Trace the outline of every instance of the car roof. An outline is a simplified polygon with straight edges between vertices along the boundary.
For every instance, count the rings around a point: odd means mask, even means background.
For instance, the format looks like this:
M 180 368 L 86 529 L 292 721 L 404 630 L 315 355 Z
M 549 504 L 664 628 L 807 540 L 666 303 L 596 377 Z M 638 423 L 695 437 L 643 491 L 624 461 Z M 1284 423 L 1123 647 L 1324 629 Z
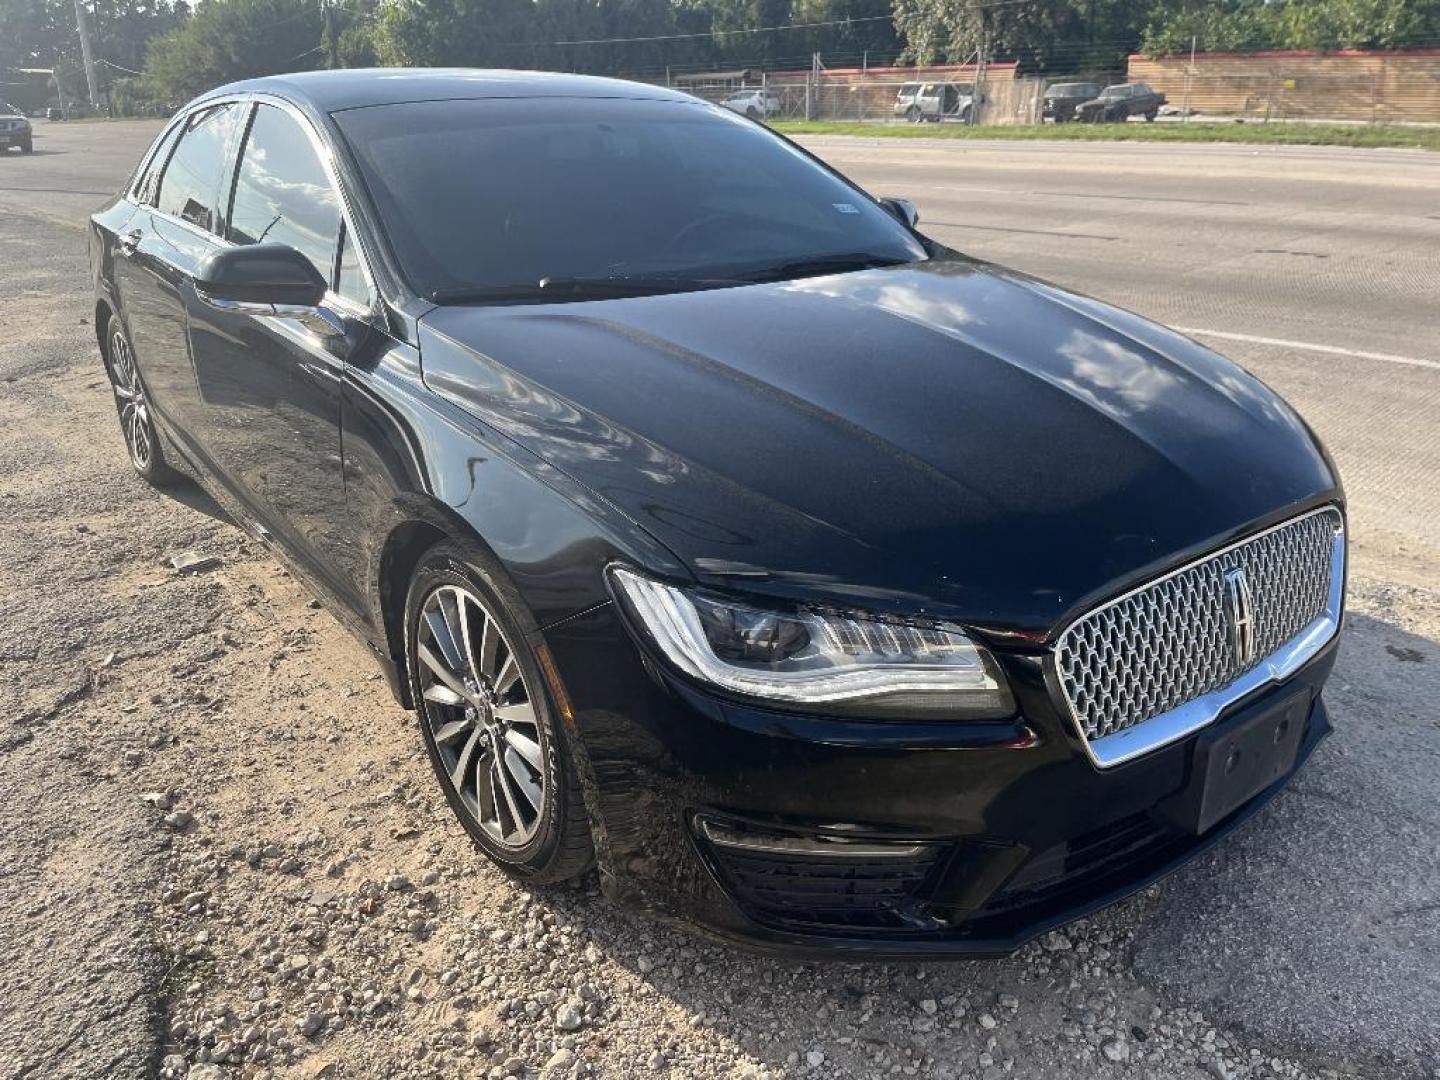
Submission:
M 658 100 L 695 101 L 689 95 L 660 86 L 617 79 L 559 73 L 506 70 L 373 68 L 310 71 L 245 80 L 217 88 L 205 97 L 247 92 L 266 92 L 328 112 L 386 104 L 451 99 L 578 97 L 589 98 L 638 98 Z

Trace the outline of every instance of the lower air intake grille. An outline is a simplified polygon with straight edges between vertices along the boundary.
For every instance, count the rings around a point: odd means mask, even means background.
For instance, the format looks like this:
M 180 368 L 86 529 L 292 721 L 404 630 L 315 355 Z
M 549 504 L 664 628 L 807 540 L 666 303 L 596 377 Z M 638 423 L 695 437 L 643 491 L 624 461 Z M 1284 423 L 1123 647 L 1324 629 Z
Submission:
M 792 848 L 766 849 L 767 834 L 725 831 L 703 826 L 713 860 L 737 904 L 759 923 L 793 928 L 878 929 L 933 929 L 935 921 L 925 913 L 920 895 L 937 862 L 942 847 L 932 844 L 856 844 L 849 855 L 844 844 L 802 841 Z M 834 855 L 818 849 L 833 848 Z

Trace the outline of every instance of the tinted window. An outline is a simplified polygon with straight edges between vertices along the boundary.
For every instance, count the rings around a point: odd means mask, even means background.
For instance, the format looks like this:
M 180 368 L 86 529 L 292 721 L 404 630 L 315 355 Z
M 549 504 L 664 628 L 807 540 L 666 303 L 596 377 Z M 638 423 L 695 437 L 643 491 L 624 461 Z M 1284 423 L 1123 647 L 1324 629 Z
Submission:
M 148 161 L 146 170 L 137 179 L 132 193 L 137 200 L 147 204 L 154 204 L 157 193 L 158 181 L 175 143 L 185 128 L 185 124 L 177 124 L 164 134 L 154 153 Z
M 914 261 L 925 256 L 923 247 L 888 214 L 857 190 L 772 134 L 718 107 L 680 102 L 610 99 L 503 100 L 414 102 L 338 112 L 336 119 L 353 148 L 393 246 L 411 283 L 423 296 L 442 291 L 533 285 L 545 279 L 601 278 L 637 281 L 649 277 L 697 279 L 775 271 L 791 262 L 858 252 L 883 261 Z
M 226 163 L 226 153 L 235 124 L 241 114 L 241 105 L 229 104 L 193 114 L 186 123 L 179 143 L 164 170 L 156 203 L 158 209 L 213 232 L 218 226 L 218 194 Z
M 286 112 L 263 104 L 257 110 L 240 159 L 227 237 L 239 245 L 266 242 L 290 245 L 307 256 L 325 280 L 332 283 L 341 222 L 338 196 L 304 128 Z

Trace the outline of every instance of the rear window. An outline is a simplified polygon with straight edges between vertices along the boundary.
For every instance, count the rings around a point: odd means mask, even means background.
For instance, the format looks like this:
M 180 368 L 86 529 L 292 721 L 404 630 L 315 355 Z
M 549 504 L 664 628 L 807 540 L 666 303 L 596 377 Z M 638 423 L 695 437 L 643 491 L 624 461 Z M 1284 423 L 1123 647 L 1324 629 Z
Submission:
M 219 189 L 231 141 L 245 108 L 236 102 L 192 114 L 160 180 L 157 202 L 158 209 L 208 231 L 216 232 L 219 222 Z

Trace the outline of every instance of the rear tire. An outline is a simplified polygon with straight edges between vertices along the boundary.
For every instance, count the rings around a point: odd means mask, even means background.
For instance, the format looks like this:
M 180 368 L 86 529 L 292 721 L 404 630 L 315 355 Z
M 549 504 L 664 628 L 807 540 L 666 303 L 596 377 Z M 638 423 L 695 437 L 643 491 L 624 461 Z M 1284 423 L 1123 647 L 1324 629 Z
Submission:
M 20 145 L 22 154 L 29 154 L 33 153 L 33 142 L 28 141 Z
M 1155 109 L 1144 113 L 1144 118 L 1146 122 L 1153 122 L 1156 120 L 1158 113 Z
M 747 106 L 745 115 L 752 120 L 758 120 L 760 116 L 759 111 L 753 106 Z
M 136 472 L 151 485 L 160 488 L 169 487 L 183 480 L 182 476 L 171 468 L 165 459 L 159 434 L 155 427 L 143 381 L 125 330 L 118 317 L 112 315 L 107 321 L 104 331 L 105 346 L 102 351 L 130 461 Z
M 911 123 L 920 123 L 922 119 L 921 110 L 916 106 L 911 105 L 906 111 L 905 116 L 907 121 Z
M 419 560 L 407 595 L 405 615 L 406 657 L 412 695 L 426 750 L 448 804 L 482 852 L 509 876 L 537 885 L 574 879 L 591 867 L 594 857 L 591 833 L 567 732 L 559 719 L 535 653 L 540 638 L 523 627 L 534 626 L 521 599 L 488 555 L 448 540 L 433 547 Z

